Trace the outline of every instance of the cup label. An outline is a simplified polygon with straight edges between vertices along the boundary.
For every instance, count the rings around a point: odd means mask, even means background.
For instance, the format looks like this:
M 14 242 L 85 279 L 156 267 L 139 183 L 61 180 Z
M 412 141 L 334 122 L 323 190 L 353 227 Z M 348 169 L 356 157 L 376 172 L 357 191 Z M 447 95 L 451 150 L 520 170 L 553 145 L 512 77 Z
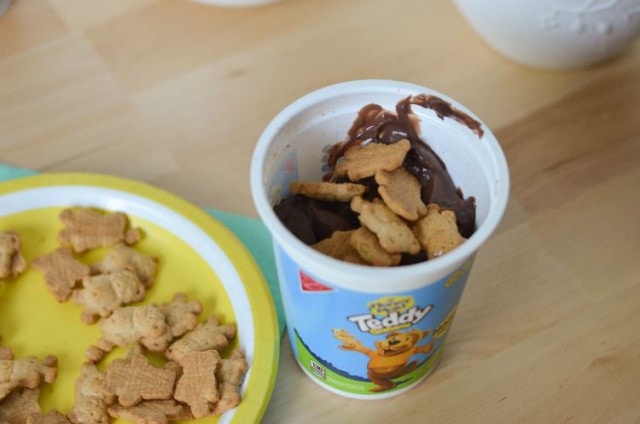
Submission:
M 347 290 L 299 268 L 282 249 L 276 246 L 276 255 L 289 335 L 295 357 L 307 374 L 329 389 L 350 396 L 364 398 L 387 396 L 403 391 L 417 383 L 434 368 L 442 352 L 442 346 L 452 322 L 473 262 L 472 257 L 458 269 L 437 281 L 405 293 L 366 293 Z
M 364 314 L 356 315 L 347 317 L 348 321 L 355 323 L 360 331 L 373 334 L 380 334 L 407 328 L 420 322 L 432 309 L 434 305 L 428 305 L 423 308 L 415 305 L 414 297 L 409 296 L 404 298 L 387 297 L 371 302 L 368 306 L 371 312 Z M 412 305 L 409 309 L 408 305 Z

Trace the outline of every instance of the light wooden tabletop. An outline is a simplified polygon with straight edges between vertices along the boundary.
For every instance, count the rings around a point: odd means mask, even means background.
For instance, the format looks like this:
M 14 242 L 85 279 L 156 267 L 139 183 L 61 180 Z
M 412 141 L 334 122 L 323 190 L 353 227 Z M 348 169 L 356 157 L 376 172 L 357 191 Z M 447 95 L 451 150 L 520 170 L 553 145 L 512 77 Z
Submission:
M 83 171 L 112 174 L 152 183 L 200 205 L 256 217 L 249 190 L 249 163 L 256 140 L 271 118 L 290 102 L 312 90 L 340 81 L 369 78 L 402 80 L 433 88 L 458 100 L 482 118 L 494 132 L 505 150 L 512 177 L 511 198 L 502 224 L 478 256 L 449 337 L 442 362 L 425 382 L 402 396 L 368 403 L 339 397 L 317 386 L 296 366 L 285 338 L 276 386 L 263 422 L 269 423 L 332 422 L 543 423 L 640 423 L 640 160 L 640 43 L 611 62 L 587 70 L 556 73 L 527 69 L 504 60 L 477 38 L 450 2 L 434 0 L 387 1 L 383 0 L 286 0 L 270 6 L 242 10 L 222 9 L 179 0 L 101 1 L 93 0 L 17 0 L 0 21 L 0 161 L 41 171 Z

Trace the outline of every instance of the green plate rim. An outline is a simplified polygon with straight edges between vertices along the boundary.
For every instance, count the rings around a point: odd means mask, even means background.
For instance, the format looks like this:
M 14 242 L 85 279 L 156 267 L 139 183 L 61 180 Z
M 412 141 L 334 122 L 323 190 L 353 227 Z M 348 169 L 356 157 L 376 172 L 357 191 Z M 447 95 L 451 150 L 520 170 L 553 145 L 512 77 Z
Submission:
M 227 256 L 245 287 L 251 310 L 260 312 L 260 317 L 253 313 L 254 341 L 254 351 L 253 360 L 250 366 L 252 371 L 247 382 L 243 399 L 235 411 L 231 421 L 241 423 L 259 422 L 264 414 L 271 397 L 277 376 L 280 344 L 280 337 L 275 306 L 265 278 L 253 257 L 244 245 L 228 228 L 215 218 L 190 202 L 170 192 L 147 183 L 116 176 L 104 174 L 75 172 L 63 172 L 31 175 L 0 182 L 0 203 L 3 195 L 42 187 L 65 186 L 94 186 L 124 192 L 148 199 L 171 209 L 194 224 L 211 238 Z M 268 377 L 265 382 L 265 373 Z

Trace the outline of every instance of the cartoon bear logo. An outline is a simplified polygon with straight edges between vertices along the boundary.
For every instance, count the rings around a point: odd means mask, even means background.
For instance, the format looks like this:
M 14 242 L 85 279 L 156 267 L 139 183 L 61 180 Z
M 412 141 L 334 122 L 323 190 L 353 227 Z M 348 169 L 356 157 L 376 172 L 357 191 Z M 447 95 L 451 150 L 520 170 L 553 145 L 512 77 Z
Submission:
M 376 385 L 371 391 L 376 392 L 387 391 L 397 386 L 394 380 L 411 372 L 416 369 L 418 364 L 417 360 L 410 361 L 411 357 L 417 354 L 427 354 L 433 349 L 433 338 L 428 344 L 417 346 L 418 342 L 430 334 L 429 330 L 424 331 L 413 329 L 406 332 L 389 332 L 384 339 L 375 342 L 375 349 L 367 348 L 353 335 L 342 329 L 332 329 L 334 337 L 341 341 L 340 349 L 362 353 L 368 356 L 367 375 L 370 381 Z

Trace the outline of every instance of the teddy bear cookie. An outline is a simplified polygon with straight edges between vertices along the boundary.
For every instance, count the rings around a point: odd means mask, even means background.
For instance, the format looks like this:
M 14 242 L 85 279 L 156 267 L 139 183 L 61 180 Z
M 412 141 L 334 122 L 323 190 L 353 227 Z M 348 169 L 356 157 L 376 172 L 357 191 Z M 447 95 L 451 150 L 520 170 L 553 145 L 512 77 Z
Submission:
M 138 230 L 128 228 L 128 220 L 126 214 L 119 212 L 111 212 L 105 213 L 89 208 L 72 208 L 63 210 L 59 217 L 65 227 L 58 233 L 58 240 L 61 245 L 71 247 L 75 253 L 81 253 L 99 247 L 112 246 L 121 242 L 131 245 L 140 240 L 140 234 Z
M 22 273 L 26 269 L 27 264 L 26 260 L 22 254 L 21 249 L 22 242 L 19 234 L 14 231 L 0 231 L 0 280 L 4 280 L 15 277 Z
M 34 356 L 30 356 L 23 358 L 13 359 L 11 352 L 5 350 L 3 354 L 4 359 L 0 359 L 0 399 L 4 399 L 8 395 L 15 389 L 20 388 L 34 389 L 39 387 L 42 382 L 51 383 L 57 378 L 57 358 L 51 354 L 40 360 Z

